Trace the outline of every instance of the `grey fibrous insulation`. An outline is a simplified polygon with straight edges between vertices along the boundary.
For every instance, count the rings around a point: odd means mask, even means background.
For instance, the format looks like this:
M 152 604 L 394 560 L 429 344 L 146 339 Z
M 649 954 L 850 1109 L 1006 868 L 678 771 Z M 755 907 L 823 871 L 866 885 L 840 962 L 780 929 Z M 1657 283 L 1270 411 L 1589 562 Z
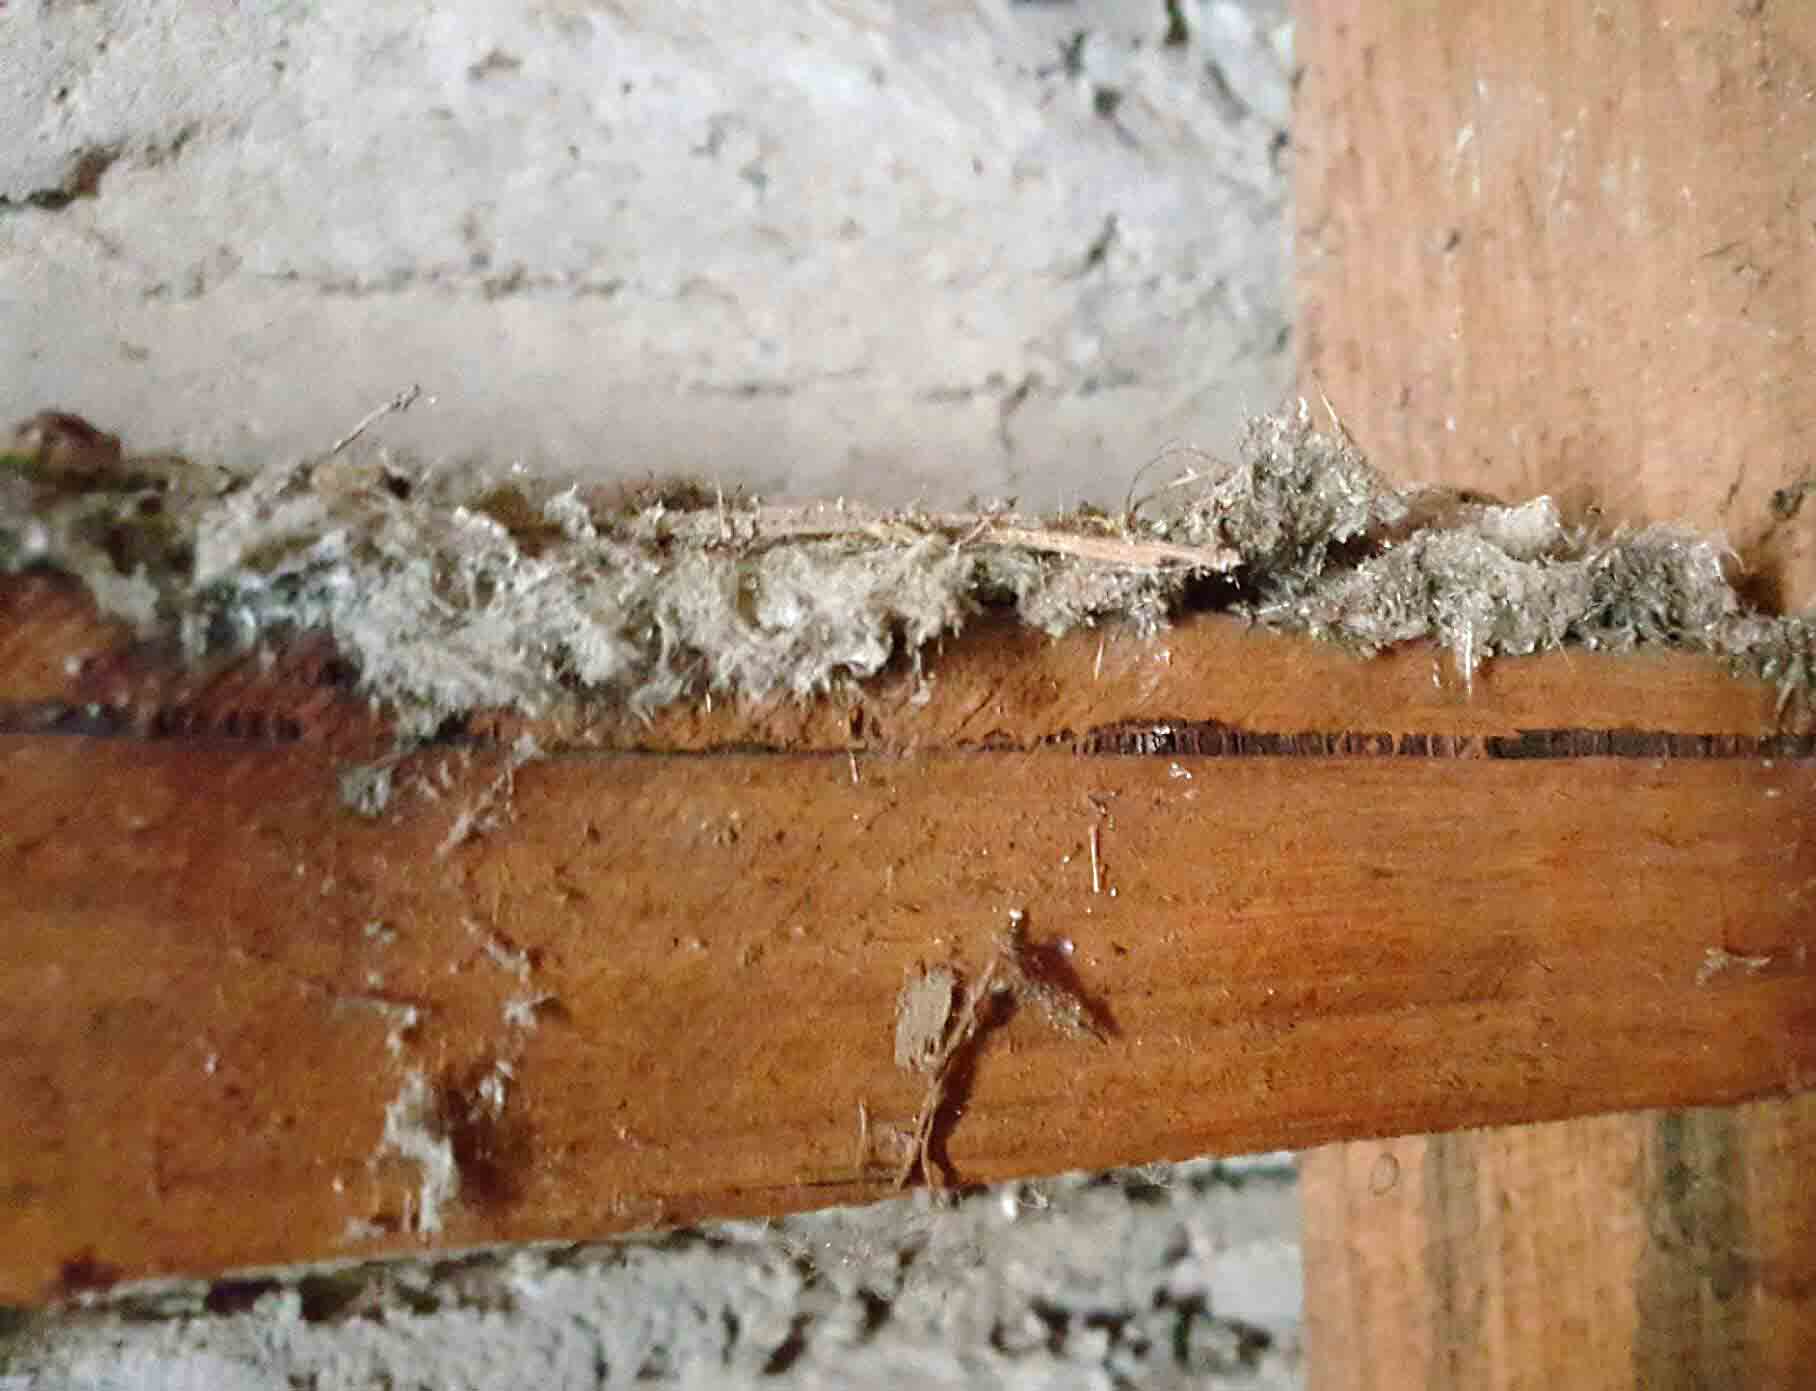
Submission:
M 460 1175 L 458 1163 L 437 1099 L 421 1071 L 408 1071 L 395 1099 L 386 1106 L 379 1156 L 392 1155 L 416 1166 L 420 1174 L 408 1218 L 409 1229 L 425 1237 L 441 1231 L 443 1209 L 459 1195 Z
M 193 658 L 306 629 L 325 629 L 358 667 L 365 691 L 396 708 L 407 734 L 429 733 L 451 716 L 500 706 L 535 715 L 562 697 L 617 704 L 638 712 L 712 694 L 811 695 L 872 676 L 988 610 L 1007 611 L 1048 635 L 1111 620 L 1153 631 L 1202 594 L 1206 575 L 1228 580 L 1220 601 L 1269 626 L 1337 641 L 1364 654 L 1423 638 L 1442 643 L 1466 678 L 1490 658 L 1564 647 L 1671 646 L 1716 654 L 1777 684 L 1785 702 L 1812 684 L 1811 622 L 1747 611 L 1729 582 L 1719 541 L 1671 526 L 1605 534 L 1565 524 L 1547 497 L 1509 507 L 1393 488 L 1339 429 L 1320 433 L 1303 403 L 1252 422 L 1233 463 L 1201 459 L 1116 515 L 1088 509 L 1040 521 L 1003 513 L 878 512 L 838 503 L 784 508 L 692 483 L 627 491 L 607 503 L 552 483 L 453 481 L 375 450 L 334 454 L 231 482 L 178 460 L 134 461 L 74 474 L 21 447 L 0 457 L 0 569 L 57 566 L 83 577 L 102 608 L 149 633 L 178 634 Z

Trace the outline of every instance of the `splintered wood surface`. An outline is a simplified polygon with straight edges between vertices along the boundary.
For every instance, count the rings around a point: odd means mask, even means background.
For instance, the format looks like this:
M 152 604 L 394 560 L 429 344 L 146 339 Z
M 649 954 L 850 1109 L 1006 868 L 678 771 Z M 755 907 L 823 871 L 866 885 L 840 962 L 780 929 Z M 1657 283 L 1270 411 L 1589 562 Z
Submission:
M 127 654 L 63 584 L 11 581 L 0 636 L 0 930 L 0 1299 L 29 1303 L 113 1280 L 511 1239 L 569 1238 L 885 1194 L 926 1083 L 894 1065 L 896 994 L 922 964 L 980 969 L 1015 909 L 1033 944 L 1111 1026 L 1101 1043 L 1062 1037 L 1025 1008 L 990 1033 L 941 1134 L 958 1181 L 1780 1093 L 1816 1079 L 1816 1007 L 1811 960 L 1816 768 L 1808 735 L 1773 731 L 1773 693 L 1697 658 L 1589 656 L 1497 663 L 1465 691 L 1423 650 L 1373 664 L 1208 617 L 1146 641 L 1119 633 L 1037 645 L 1020 685 L 1000 669 L 1002 632 L 954 640 L 927 665 L 798 717 L 797 744 L 772 741 L 781 706 L 746 709 L 748 724 L 666 734 L 684 753 L 585 748 L 600 732 L 557 719 L 535 727 L 552 756 L 514 771 L 498 743 L 430 747 L 393 767 L 391 804 L 373 820 L 342 805 L 338 774 L 384 748 L 384 731 L 320 646 L 193 678 L 155 677 L 155 656 Z M 116 681 L 114 704 L 82 682 Z M 477 807 L 473 836 L 450 834 Z

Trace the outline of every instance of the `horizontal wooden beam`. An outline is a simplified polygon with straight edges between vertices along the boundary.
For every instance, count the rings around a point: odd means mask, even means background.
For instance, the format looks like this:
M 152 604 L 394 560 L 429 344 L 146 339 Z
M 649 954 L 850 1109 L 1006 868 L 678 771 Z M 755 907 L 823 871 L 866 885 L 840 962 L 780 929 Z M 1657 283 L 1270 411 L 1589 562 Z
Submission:
M 1386 0 L 1307 0 L 1296 17 L 1303 77 L 1294 107 L 1296 337 L 1303 390 L 1326 393 L 1363 451 L 1392 477 L 1521 498 L 1550 493 L 1568 517 L 1631 525 L 1659 522 L 1723 529 L 1757 602 L 1792 613 L 1816 599 L 1816 546 L 1805 501 L 1816 404 L 1802 387 L 1816 364 L 1816 280 L 1808 272 L 1816 200 L 1802 158 L 1816 140 L 1816 11 L 1799 4 L 1571 3 L 1412 5 Z
M 925 964 L 977 974 L 1018 912 L 1031 944 L 1107 1025 L 1100 1041 L 1064 1037 L 1026 1008 L 990 1030 L 943 1126 L 944 1154 L 959 1181 L 1651 1106 L 1739 1100 L 1809 1085 L 1816 1062 L 1811 962 L 1816 772 L 1799 741 L 1768 743 L 1772 695 L 1704 663 L 1588 657 L 1490 668 L 1472 690 L 1433 685 L 1430 653 L 1367 663 L 1209 618 L 1158 637 L 1029 647 L 1006 669 L 992 638 L 931 659 L 920 706 L 888 684 L 798 715 L 796 751 L 594 752 L 539 726 L 554 754 L 521 766 L 499 745 L 430 747 L 390 766 L 390 802 L 372 819 L 349 808 L 342 784 L 364 704 L 279 656 L 270 691 L 235 686 L 241 739 L 204 719 L 179 738 L 151 705 L 68 707 L 58 684 L 121 665 L 100 648 L 17 665 L 0 761 L 0 1091 L 0 1300 L 31 1302 L 97 1282 L 450 1244 L 579 1236 L 867 1198 L 887 1192 L 927 1082 L 894 1062 L 897 992 Z M 1527 703 L 1581 715 L 1591 731 L 1521 735 Z M 8 653 L 68 641 L 68 614 L 30 639 L 16 605 Z M 1288 740 L 1349 707 L 1368 738 Z M 1067 740 L 993 748 L 983 734 L 1064 728 Z M 945 707 L 967 684 L 996 698 Z M 1306 672 L 1345 683 L 1335 701 Z

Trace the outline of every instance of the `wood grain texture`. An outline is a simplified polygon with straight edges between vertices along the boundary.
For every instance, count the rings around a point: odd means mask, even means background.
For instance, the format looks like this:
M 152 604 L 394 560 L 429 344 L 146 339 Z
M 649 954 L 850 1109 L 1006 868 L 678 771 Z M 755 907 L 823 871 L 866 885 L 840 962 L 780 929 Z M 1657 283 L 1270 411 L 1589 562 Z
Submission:
M 1772 700 L 1710 665 L 1600 659 L 1501 667 L 1469 697 L 1431 686 L 1432 654 L 1408 654 L 1425 705 L 1394 715 L 1403 671 L 1205 621 L 1123 649 L 1135 709 L 1197 716 L 1275 710 L 1312 664 L 1335 659 L 1372 725 L 1401 735 L 1446 712 L 1457 732 L 1380 753 L 1306 757 L 1298 740 L 1217 757 L 1157 741 L 1156 724 L 1030 750 L 917 737 L 899 747 L 674 753 L 566 752 L 519 769 L 488 830 L 450 846 L 458 814 L 485 800 L 506 761 L 496 746 L 430 747 L 393 769 L 394 804 L 374 822 L 343 807 L 336 787 L 365 705 L 277 653 L 277 694 L 314 712 L 286 733 L 252 684 L 219 708 L 240 718 L 171 724 L 147 704 L 106 738 L 29 731 L 0 738 L 0 1099 L 14 1124 L 0 1152 L 0 1300 L 33 1301 L 110 1280 L 423 1247 L 411 1224 L 422 1166 L 385 1146 L 386 1113 L 419 1072 L 460 1181 L 433 1245 L 588 1235 L 877 1196 L 894 1172 L 888 1129 L 911 1122 L 923 1084 L 893 1066 L 894 997 L 918 963 L 982 964 L 1013 908 L 1116 1026 L 1103 1044 L 1061 1038 L 1025 1010 L 989 1039 L 945 1150 L 962 1181 L 1459 1126 L 1776 1094 L 1816 1078 L 1808 896 L 1816 882 L 1816 762 L 1758 754 Z M 1528 709 L 1708 720 L 1717 757 L 1583 757 L 1518 735 Z M 997 692 L 988 727 L 1033 728 L 1042 707 L 994 672 L 989 646 L 935 657 L 933 688 Z M 1067 702 L 1113 666 L 1087 644 L 1050 673 Z M 65 662 L 23 663 L 37 697 Z M 857 1155 L 859 1103 L 871 1117 L 872 1155 Z M 58 612 L 45 641 L 88 631 Z
M 1808 331 L 1816 313 L 1816 8 L 1803 4 L 1540 0 L 1529 5 L 1306 1 L 1295 26 L 1304 76 L 1295 113 L 1296 268 L 1302 384 L 1326 392 L 1369 457 L 1392 478 L 1476 488 L 1516 500 L 1547 491 L 1575 516 L 1596 504 L 1609 522 L 1681 521 L 1724 530 L 1755 577 L 1755 594 L 1797 608 L 1816 600 L 1816 510 L 1802 507 L 1816 427 L 1816 347 Z
M 1746 568 L 1753 598 L 1795 609 L 1816 600 L 1816 514 L 1808 510 L 1816 200 L 1816 9 L 1787 3 L 1422 4 L 1306 2 L 1296 30 L 1304 73 L 1296 116 L 1297 274 L 1303 388 L 1326 391 L 1358 441 L 1389 474 L 1517 498 L 1548 491 L 1577 517 L 1599 506 L 1603 522 L 1677 521 L 1726 532 Z M 1815 1141 L 1816 1109 L 1807 1097 L 1727 1111 L 1676 1111 L 1327 1148 L 1304 1164 L 1309 1328 L 1314 1386 L 1544 1387 L 1801 1386 L 1816 1361 L 1816 1248 L 1804 1169 Z
M 1810 1349 L 1816 1346 L 1816 1288 L 1810 1280 L 1816 1197 L 1798 1174 L 1816 1136 L 1816 1099 L 1807 1095 L 1779 1102 L 1598 1117 L 1550 1124 L 1329 1146 L 1303 1156 L 1309 1347 L 1319 1387 L 1797 1387 L 1807 1384 Z

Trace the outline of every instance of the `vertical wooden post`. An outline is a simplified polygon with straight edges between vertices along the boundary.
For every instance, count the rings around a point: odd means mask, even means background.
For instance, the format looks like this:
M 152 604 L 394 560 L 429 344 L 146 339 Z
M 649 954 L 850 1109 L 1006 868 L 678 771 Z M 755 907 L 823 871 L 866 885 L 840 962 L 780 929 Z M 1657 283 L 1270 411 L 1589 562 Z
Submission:
M 1680 521 L 1724 529 L 1765 593 L 1798 608 L 1816 597 L 1816 506 L 1803 505 L 1816 465 L 1816 342 L 1816 7 L 1777 0 L 1537 0 L 1516 6 L 1489 1 L 1303 0 L 1297 32 L 1303 71 L 1296 112 L 1296 265 L 1302 384 L 1314 400 L 1322 388 L 1369 453 L 1396 478 L 1470 486 L 1519 498 L 1550 491 L 1569 512 L 1599 506 L 1609 522 Z
M 1816 284 L 1816 7 L 1763 0 L 1406 4 L 1393 0 L 1305 0 L 1300 8 L 1296 239 L 1302 389 L 1326 394 L 1363 447 L 1391 475 L 1518 498 L 1549 491 L 1568 514 L 1618 525 L 1675 520 L 1727 533 L 1756 600 L 1796 608 L 1816 600 Z M 1315 1387 L 1793 1386 L 1816 1365 L 1816 1195 L 1797 1175 L 1816 1153 L 1816 1098 L 1725 1109 L 1654 1113 L 1324 1148 L 1304 1161 L 1309 1336 Z
M 1314 1385 L 1320 1388 L 1463 1387 L 1794 1387 L 1816 1358 L 1816 1192 L 1797 1175 L 1816 1145 L 1816 1108 L 1807 1100 L 1602 1117 L 1553 1124 L 1329 1146 L 1306 1155 L 1303 1167 L 1308 1317 Z

